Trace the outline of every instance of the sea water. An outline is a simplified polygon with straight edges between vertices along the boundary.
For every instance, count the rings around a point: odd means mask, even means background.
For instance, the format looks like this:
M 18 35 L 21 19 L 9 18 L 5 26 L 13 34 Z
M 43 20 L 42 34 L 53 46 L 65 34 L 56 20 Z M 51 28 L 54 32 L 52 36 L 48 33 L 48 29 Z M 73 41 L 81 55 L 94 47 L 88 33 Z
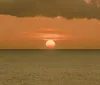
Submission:
M 35 50 L 30 50 L 26 49 L 28 50 L 0 50 L 0 85 L 100 85 L 100 50 L 39 50 L 33 49 Z

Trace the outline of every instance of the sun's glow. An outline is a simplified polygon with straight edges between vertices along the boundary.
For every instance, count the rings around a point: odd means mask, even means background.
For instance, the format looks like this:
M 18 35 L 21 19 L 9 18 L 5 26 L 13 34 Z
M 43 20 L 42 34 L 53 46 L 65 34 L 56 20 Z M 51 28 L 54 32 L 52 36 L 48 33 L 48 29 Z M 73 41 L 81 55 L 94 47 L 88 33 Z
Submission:
M 50 48 L 54 48 L 55 46 L 55 41 L 51 40 L 47 40 L 49 41 L 46 41 L 46 47 Z

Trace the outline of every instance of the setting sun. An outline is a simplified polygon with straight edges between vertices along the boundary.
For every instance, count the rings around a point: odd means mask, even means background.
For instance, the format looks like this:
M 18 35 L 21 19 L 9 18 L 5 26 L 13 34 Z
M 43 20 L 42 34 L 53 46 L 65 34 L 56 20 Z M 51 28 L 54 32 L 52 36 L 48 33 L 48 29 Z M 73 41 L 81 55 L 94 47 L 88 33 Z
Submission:
M 46 46 L 49 48 L 54 48 L 55 46 L 55 42 L 53 40 L 50 40 L 46 41 Z

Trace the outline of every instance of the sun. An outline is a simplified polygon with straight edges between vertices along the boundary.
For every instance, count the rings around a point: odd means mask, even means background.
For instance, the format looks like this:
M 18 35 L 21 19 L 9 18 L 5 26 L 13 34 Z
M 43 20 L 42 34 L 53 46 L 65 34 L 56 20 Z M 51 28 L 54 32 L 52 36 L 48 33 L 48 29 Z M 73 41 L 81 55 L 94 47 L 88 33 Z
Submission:
M 50 48 L 54 48 L 55 46 L 56 45 L 54 40 L 50 40 L 46 41 L 46 47 Z

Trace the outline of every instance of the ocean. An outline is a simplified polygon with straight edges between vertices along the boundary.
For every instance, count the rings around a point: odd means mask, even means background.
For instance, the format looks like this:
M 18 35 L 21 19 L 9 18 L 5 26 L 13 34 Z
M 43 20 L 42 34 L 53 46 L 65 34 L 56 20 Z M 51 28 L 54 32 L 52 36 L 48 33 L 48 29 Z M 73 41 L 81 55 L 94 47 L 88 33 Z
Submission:
M 85 50 L 87 49 L 81 50 L 44 50 L 40 50 L 36 49 L 32 50 L 16 50 L 12 49 L 10 50 L 0 50 L 0 85 L 100 85 L 100 50 Z

